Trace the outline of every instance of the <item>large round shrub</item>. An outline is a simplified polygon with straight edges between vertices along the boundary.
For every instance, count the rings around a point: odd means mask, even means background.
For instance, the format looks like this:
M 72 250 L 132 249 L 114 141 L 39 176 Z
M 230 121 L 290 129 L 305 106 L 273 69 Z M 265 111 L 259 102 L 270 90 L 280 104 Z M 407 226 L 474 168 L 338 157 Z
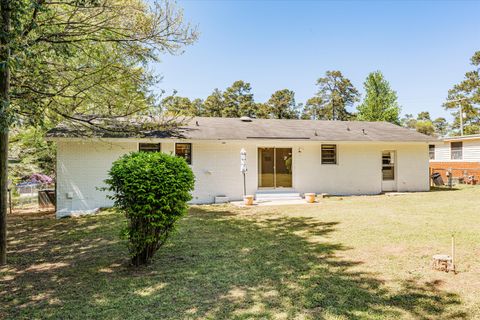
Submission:
M 128 246 L 134 265 L 146 264 L 150 261 L 154 254 L 165 242 L 173 230 L 176 222 L 187 212 L 187 202 L 192 199 L 190 194 L 194 186 L 194 175 L 184 159 L 162 153 L 135 152 L 125 155 L 114 162 L 109 174 L 109 178 L 105 181 L 109 187 L 105 188 L 113 193 L 109 197 L 114 200 L 114 206 L 124 213 L 128 221 L 127 225 L 124 231 L 124 235 L 128 240 Z

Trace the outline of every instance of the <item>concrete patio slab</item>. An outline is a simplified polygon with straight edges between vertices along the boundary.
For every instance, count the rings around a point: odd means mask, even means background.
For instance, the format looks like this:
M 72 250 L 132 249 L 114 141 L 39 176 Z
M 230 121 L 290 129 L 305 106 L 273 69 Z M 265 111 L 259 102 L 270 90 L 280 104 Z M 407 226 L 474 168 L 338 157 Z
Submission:
M 243 201 L 235 201 L 229 202 L 232 204 L 239 207 L 248 207 L 263 206 L 267 206 L 288 205 L 312 205 L 312 204 L 312 203 L 308 203 L 303 199 L 292 199 L 288 200 L 271 200 L 255 201 L 253 205 L 249 206 L 245 205 Z M 319 202 L 315 202 L 314 204 Z

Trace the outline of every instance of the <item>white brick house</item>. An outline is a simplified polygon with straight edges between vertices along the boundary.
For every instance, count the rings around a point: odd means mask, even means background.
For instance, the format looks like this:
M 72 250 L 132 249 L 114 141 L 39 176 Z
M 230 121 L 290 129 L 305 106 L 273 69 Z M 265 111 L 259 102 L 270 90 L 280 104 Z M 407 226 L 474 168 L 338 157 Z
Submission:
M 243 147 L 247 152 L 248 173 L 246 182 L 247 194 L 255 194 L 260 191 L 307 193 L 308 192 L 344 195 L 365 194 L 376 194 L 387 191 L 429 191 L 429 137 L 388 123 L 380 122 L 357 122 L 297 120 L 276 120 L 254 119 L 250 121 L 228 118 L 193 118 L 183 127 L 181 136 L 150 135 L 146 138 L 115 138 L 107 137 L 79 138 L 66 130 L 52 130 L 48 135 L 49 139 L 57 143 L 57 216 L 69 215 L 73 212 L 88 212 L 97 208 L 111 206 L 111 201 L 106 198 L 106 194 L 97 189 L 103 185 L 112 162 L 124 154 L 142 149 L 151 151 L 155 149 L 187 158 L 195 175 L 196 180 L 192 203 L 213 203 L 215 196 L 226 196 L 231 200 L 241 200 L 243 195 L 243 181 L 240 169 L 240 151 Z

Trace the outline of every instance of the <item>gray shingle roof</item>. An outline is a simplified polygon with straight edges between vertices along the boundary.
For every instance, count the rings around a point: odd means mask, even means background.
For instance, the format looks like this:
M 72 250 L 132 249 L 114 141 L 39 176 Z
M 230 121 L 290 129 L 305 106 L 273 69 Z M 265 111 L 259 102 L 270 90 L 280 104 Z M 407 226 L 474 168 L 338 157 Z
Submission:
M 306 120 L 266 119 L 253 119 L 249 123 L 237 118 L 195 117 L 184 120 L 185 124 L 174 130 L 164 130 L 159 126 L 156 130 L 154 121 L 150 124 L 151 129 L 142 131 L 140 136 L 154 138 L 179 138 L 195 140 L 239 140 L 262 139 L 289 140 L 332 141 L 406 141 L 411 142 L 415 141 L 422 142 L 432 141 L 433 138 L 409 129 L 385 122 L 341 121 Z M 61 125 L 49 131 L 47 137 L 73 137 L 78 135 L 75 130 L 65 125 Z M 98 137 L 119 137 L 109 132 L 98 131 L 93 134 Z M 124 133 L 123 137 L 129 137 L 133 135 Z M 138 137 L 139 133 L 132 136 Z

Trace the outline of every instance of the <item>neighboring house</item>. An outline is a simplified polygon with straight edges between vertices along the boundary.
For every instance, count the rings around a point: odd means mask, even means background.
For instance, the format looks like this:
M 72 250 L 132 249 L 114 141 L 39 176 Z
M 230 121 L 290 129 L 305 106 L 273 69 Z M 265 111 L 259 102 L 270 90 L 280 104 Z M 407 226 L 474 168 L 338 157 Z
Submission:
M 461 179 L 473 176 L 477 183 L 480 178 L 480 135 L 467 135 L 465 136 L 451 137 L 445 138 L 429 145 L 429 149 L 430 167 L 432 171 L 441 173 L 445 182 L 447 170 L 452 172 L 452 177 Z
M 247 153 L 248 172 L 246 176 L 246 194 L 256 194 L 257 198 L 267 197 L 272 195 L 297 197 L 308 192 L 342 195 L 376 194 L 392 191 L 429 191 L 429 142 L 432 138 L 408 129 L 384 122 L 285 120 L 239 118 L 214 118 L 198 117 L 190 119 L 174 133 L 167 131 L 158 131 L 143 132 L 149 138 L 135 138 L 131 137 L 113 138 L 106 134 L 89 138 L 79 138 L 75 130 L 62 126 L 48 132 L 48 138 L 57 143 L 57 217 L 113 205 L 105 193 L 99 190 L 113 162 L 125 153 L 142 150 L 147 152 L 158 151 L 183 157 L 191 166 L 196 178 L 192 203 L 213 203 L 216 196 L 225 196 L 232 200 L 241 200 L 243 196 L 243 179 L 240 169 L 240 151 L 243 147 Z

